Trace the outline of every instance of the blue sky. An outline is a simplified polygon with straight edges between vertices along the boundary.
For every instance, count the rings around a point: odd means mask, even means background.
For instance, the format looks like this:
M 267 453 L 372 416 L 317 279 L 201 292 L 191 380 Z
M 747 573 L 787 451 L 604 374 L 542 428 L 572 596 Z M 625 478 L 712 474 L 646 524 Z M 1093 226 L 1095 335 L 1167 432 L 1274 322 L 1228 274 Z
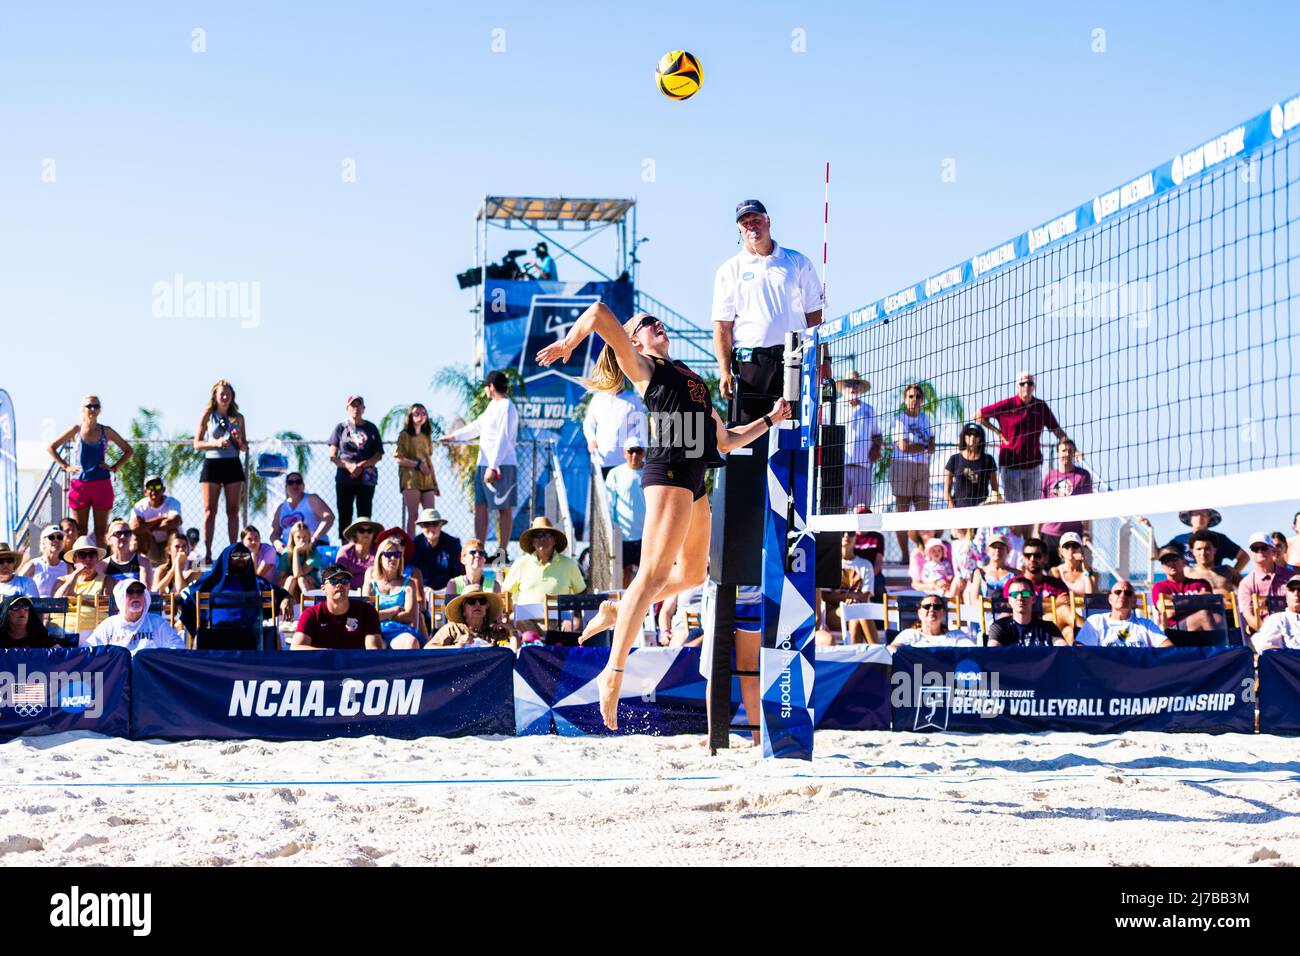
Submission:
M 472 360 L 471 299 L 453 280 L 472 260 L 474 211 L 483 193 L 635 196 L 639 201 L 643 288 L 685 314 L 706 320 L 715 265 L 736 250 L 731 211 L 737 199 L 756 196 L 768 203 L 778 240 L 820 258 L 823 162 L 832 161 L 830 309 L 836 315 L 959 260 L 1114 185 L 1300 89 L 1292 44 L 1300 19 L 1293 5 L 1134 4 L 732 4 L 689 8 L 571 4 L 224 4 L 138 3 L 126 10 L 56 2 L 0 11 L 0 309 L 12 348 L 0 383 L 15 399 L 20 439 L 38 439 L 73 422 L 82 393 L 99 393 L 108 423 L 124 427 L 137 405 L 160 407 L 169 432 L 194 428 L 214 378 L 233 379 L 254 436 L 288 427 L 324 439 L 349 393 L 363 391 L 374 413 L 400 402 L 434 400 L 427 382 L 439 366 Z M 153 288 L 181 273 L 187 280 L 256 283 L 261 322 L 246 329 L 235 319 L 155 318 Z M 703 61 L 704 89 L 692 102 L 672 103 L 655 92 L 651 73 L 660 54 L 686 47 Z M 1254 521 L 1284 527 L 1288 507 L 1229 517 L 1229 533 L 1245 536 Z M 943 160 L 955 160 L 956 182 L 940 179 Z M 207 52 L 192 52 L 193 29 L 202 28 Z M 1094 53 L 1093 30 L 1105 30 L 1105 52 Z M 355 160 L 356 182 L 343 182 L 344 161 Z M 807 52 L 793 51 L 795 30 L 802 30 Z M 563 278 L 581 274 L 562 258 Z

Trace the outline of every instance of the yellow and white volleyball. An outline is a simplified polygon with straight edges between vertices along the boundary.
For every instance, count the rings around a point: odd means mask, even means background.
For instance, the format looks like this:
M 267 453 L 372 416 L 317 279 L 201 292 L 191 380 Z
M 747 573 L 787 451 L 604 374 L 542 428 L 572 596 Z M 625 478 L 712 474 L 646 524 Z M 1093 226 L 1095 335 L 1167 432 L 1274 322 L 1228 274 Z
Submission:
M 686 100 L 699 91 L 702 84 L 702 68 L 698 60 L 689 52 L 678 50 L 667 52 L 660 60 L 656 70 L 656 80 L 659 90 L 666 96 L 675 100 Z

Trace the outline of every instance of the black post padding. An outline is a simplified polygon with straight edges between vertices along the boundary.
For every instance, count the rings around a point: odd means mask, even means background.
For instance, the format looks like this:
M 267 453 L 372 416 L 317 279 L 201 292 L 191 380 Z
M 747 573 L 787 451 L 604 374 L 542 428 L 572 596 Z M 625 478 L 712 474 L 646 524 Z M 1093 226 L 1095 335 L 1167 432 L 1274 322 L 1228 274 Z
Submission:
M 713 652 L 707 689 L 707 705 L 709 744 L 711 754 L 729 747 L 731 712 L 731 697 L 736 609 L 736 587 L 723 584 L 719 586 L 714 604 Z

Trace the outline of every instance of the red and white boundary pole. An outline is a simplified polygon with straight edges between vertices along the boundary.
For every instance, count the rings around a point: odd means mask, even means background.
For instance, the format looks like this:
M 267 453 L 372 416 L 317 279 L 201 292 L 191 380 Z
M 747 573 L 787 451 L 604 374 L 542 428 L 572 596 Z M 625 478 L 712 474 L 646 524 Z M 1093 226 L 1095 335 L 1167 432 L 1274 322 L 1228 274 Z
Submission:
M 823 321 L 826 317 L 825 304 L 827 285 L 826 279 L 828 260 L 828 235 L 829 213 L 829 188 L 830 164 L 827 160 L 825 168 L 824 213 L 823 256 L 823 270 L 822 274 L 823 286 Z

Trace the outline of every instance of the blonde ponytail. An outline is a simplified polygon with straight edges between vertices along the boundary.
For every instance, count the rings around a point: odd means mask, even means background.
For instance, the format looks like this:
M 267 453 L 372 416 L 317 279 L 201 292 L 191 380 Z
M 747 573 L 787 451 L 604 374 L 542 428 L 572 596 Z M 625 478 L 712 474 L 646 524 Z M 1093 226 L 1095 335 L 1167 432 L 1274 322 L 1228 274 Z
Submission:
M 589 391 L 619 393 L 625 389 L 628 380 L 618 362 L 617 355 L 611 346 L 606 342 L 599 354 L 589 377 L 582 379 L 582 383 Z M 635 314 L 623 325 L 623 329 L 630 339 L 637 326 L 649 313 L 640 312 Z

